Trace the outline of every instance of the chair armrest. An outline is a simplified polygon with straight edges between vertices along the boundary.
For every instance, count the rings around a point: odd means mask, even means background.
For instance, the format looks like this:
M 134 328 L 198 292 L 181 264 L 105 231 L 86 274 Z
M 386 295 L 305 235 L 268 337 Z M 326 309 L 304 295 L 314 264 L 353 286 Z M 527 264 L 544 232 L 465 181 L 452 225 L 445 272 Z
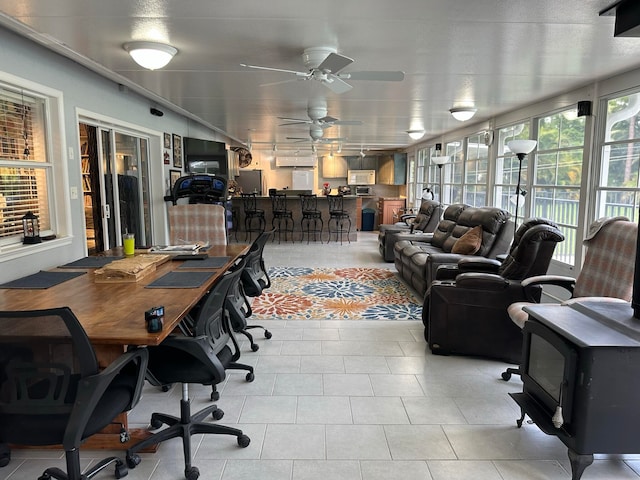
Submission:
M 132 365 L 135 370 L 136 380 L 135 390 L 130 404 L 127 409 L 131 409 L 139 400 L 144 381 L 148 360 L 148 351 L 144 348 L 136 348 L 123 354 L 97 374 L 82 378 L 78 386 L 78 390 L 73 409 L 69 419 L 63 440 L 63 446 L 67 450 L 79 445 L 88 422 L 94 411 L 108 387 L 124 368 Z
M 462 273 L 456 277 L 455 283 L 457 287 L 490 291 L 498 291 L 506 289 L 509 286 L 510 282 L 499 275 L 487 273 Z
M 524 279 L 521 283 L 528 298 L 532 287 L 548 285 L 552 285 L 560 287 L 568 291 L 572 296 L 575 286 L 576 279 L 568 276 L 550 275 L 538 275 L 540 276 L 535 276 Z
M 456 277 L 460 272 L 457 264 L 446 264 L 442 265 L 439 265 L 436 270 L 435 280 L 455 280 Z
M 433 238 L 433 233 L 432 233 L 413 232 L 409 238 L 413 242 L 431 243 Z
M 498 260 L 474 256 L 467 258 L 463 258 L 458 262 L 457 266 L 460 272 L 461 273 L 470 272 L 474 272 L 497 273 L 501 264 Z
M 407 221 L 415 219 L 417 215 L 415 214 L 404 214 L 400 216 L 400 220 L 404 222 L 408 225 L 410 225 L 411 224 Z

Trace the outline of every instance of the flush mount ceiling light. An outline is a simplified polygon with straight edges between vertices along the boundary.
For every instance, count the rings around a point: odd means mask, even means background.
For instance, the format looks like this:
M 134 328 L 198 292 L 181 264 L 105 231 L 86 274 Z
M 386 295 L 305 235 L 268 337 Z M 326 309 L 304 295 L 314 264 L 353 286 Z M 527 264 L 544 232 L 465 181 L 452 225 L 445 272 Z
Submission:
M 160 69 L 167 65 L 178 51 L 177 49 L 169 45 L 159 43 L 142 41 L 125 43 L 124 49 L 128 52 L 137 64 L 145 68 L 152 70 Z
M 424 136 L 425 132 L 424 130 L 410 130 L 406 132 L 410 137 L 410 138 L 414 140 L 418 140 L 422 138 Z
M 472 118 L 476 114 L 477 109 L 472 107 L 454 107 L 449 110 L 452 115 L 456 120 L 461 121 L 466 121 Z

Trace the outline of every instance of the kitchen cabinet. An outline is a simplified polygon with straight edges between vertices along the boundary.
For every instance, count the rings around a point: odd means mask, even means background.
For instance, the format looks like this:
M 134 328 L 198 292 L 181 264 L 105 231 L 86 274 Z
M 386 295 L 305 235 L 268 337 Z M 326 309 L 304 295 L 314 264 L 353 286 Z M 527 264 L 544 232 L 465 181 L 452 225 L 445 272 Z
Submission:
M 399 219 L 400 212 L 404 211 L 405 207 L 405 199 L 389 198 L 380 197 L 378 201 L 378 216 L 380 224 L 391 224 L 396 223 Z
M 349 170 L 377 170 L 378 166 L 378 156 L 368 155 L 364 157 L 359 155 L 357 156 L 352 156 L 346 157 Z
M 322 178 L 342 178 L 346 179 L 348 166 L 345 158 L 340 156 L 335 155 L 327 156 L 329 155 L 323 157 L 322 162 Z
M 407 163 L 407 153 L 393 153 L 395 154 L 380 155 L 377 174 L 377 183 L 389 185 L 402 185 L 406 184 Z

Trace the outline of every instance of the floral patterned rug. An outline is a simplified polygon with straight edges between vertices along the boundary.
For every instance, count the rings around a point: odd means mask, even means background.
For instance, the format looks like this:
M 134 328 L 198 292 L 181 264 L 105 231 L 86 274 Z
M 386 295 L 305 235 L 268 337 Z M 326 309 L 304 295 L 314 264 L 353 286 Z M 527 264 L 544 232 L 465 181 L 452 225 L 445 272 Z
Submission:
M 398 278 L 393 271 L 373 268 L 337 268 L 271 267 L 269 271 L 272 286 L 263 292 L 261 296 L 254 298 L 252 305 L 253 314 L 252 321 L 265 320 L 420 320 L 422 307 L 413 294 Z

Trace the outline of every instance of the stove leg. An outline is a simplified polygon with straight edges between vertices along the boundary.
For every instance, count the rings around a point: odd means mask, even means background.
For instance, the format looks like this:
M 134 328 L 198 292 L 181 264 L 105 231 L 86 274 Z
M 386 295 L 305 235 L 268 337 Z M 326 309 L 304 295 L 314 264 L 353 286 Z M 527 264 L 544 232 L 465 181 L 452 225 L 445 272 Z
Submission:
M 593 463 L 594 458 L 592 454 L 578 454 L 572 450 L 568 448 L 568 456 L 570 461 L 572 473 L 572 480 L 580 480 L 583 473 L 586 468 Z

